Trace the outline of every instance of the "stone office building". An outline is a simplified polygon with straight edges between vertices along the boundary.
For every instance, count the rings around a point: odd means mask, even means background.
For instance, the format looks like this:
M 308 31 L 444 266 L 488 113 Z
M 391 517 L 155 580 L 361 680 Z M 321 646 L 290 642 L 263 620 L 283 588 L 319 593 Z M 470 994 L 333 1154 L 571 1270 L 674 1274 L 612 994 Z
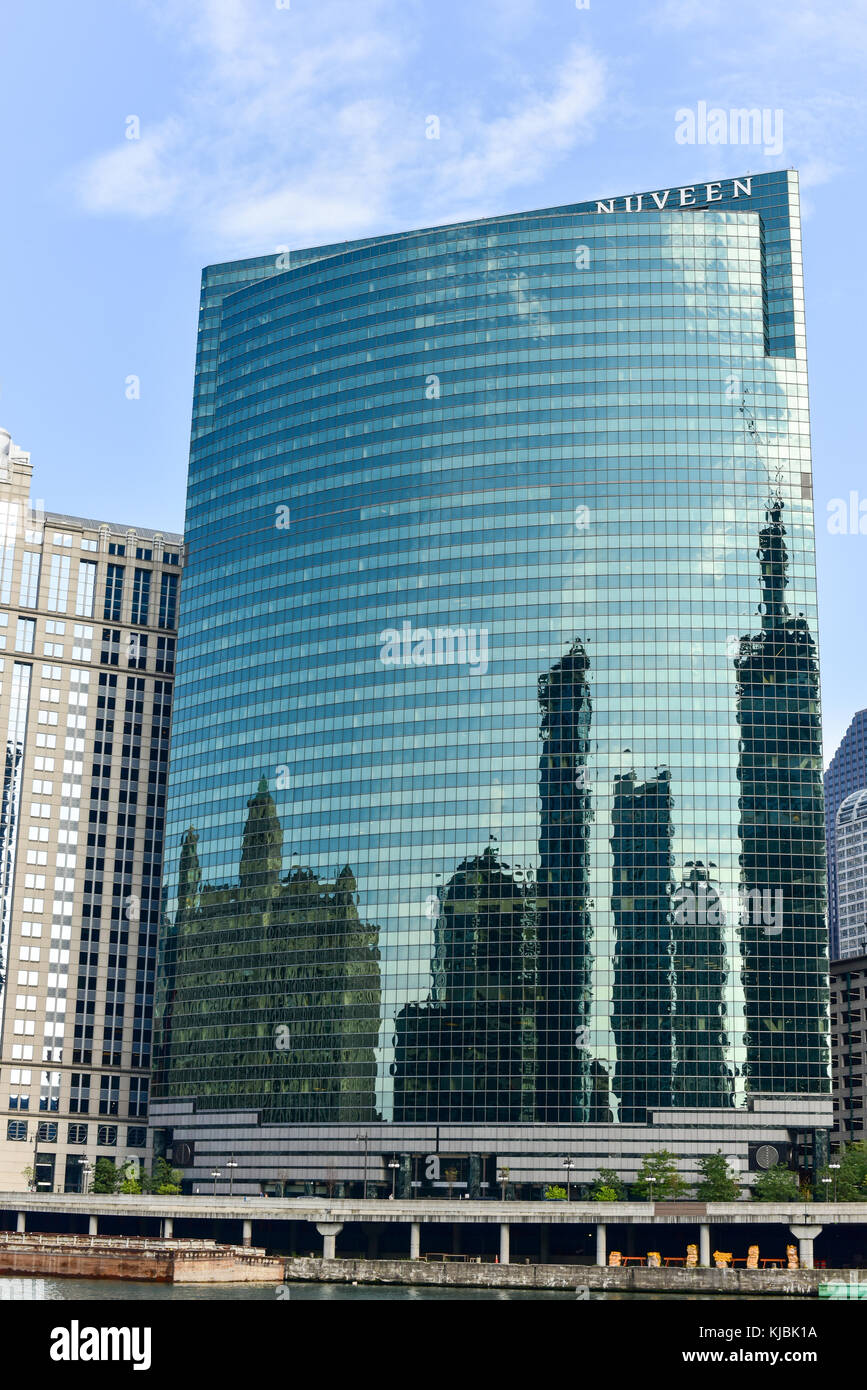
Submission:
M 30 458 L 0 430 L 0 726 L 7 731 L 0 842 L 0 1188 L 79 1191 L 99 1157 L 140 1162 L 146 1153 L 153 989 L 164 832 L 164 808 L 182 549 L 181 536 L 47 512 L 31 499 Z

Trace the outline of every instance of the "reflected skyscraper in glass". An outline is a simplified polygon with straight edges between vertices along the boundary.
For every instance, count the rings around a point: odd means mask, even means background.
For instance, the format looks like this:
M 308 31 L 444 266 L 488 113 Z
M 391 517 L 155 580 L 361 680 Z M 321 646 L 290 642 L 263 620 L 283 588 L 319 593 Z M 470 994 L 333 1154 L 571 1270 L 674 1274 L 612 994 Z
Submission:
M 757 1145 L 774 1142 L 805 1172 L 824 1154 L 830 1124 L 823 826 L 811 476 L 797 174 L 787 171 L 523 213 L 212 266 L 204 271 L 186 529 L 188 548 L 170 783 L 153 1125 L 190 1185 L 234 1154 L 237 1190 L 361 1192 L 361 1182 L 391 1188 L 388 1161 L 399 1163 L 398 1191 L 493 1190 L 500 1168 L 523 1196 L 558 1178 L 563 1153 L 574 1154 L 579 1184 L 607 1165 L 632 1177 L 643 1151 L 675 1147 L 688 1176 L 700 1154 L 722 1148 L 747 1174 Z

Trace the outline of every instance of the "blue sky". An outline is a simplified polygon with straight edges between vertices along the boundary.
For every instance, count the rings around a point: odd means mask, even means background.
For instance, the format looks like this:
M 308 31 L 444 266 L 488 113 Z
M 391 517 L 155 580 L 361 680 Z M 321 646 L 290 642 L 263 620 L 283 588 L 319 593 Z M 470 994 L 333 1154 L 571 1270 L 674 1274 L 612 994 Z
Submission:
M 0 422 L 34 458 L 36 493 L 50 509 L 181 530 L 201 265 L 271 250 L 788 166 L 801 170 L 819 568 L 826 755 L 831 754 L 854 711 L 867 704 L 867 656 L 861 586 L 867 587 L 867 536 L 828 534 L 828 502 L 854 491 L 867 502 L 864 454 L 865 189 L 867 12 L 862 0 L 592 0 L 581 9 L 573 0 L 124 0 L 12 1 L 0 20 L 3 60 L 0 377 Z M 755 107 L 783 112 L 783 152 L 767 154 L 761 145 L 679 145 L 675 112 L 704 102 L 716 108 Z M 430 115 L 440 118 L 440 139 L 424 138 Z M 126 380 L 140 380 L 140 399 L 126 399 Z

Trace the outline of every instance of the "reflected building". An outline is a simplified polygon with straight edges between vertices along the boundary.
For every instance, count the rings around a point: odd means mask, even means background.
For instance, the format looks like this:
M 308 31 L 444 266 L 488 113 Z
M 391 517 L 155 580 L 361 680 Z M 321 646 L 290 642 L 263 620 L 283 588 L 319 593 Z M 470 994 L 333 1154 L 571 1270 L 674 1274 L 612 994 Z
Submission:
M 644 1123 L 651 1108 L 672 1106 L 672 1049 L 673 981 L 671 951 L 672 891 L 672 803 L 671 774 L 664 768 L 645 781 L 638 780 L 634 771 L 615 777 L 611 845 L 613 862 L 612 909 L 615 927 L 614 979 L 611 1025 L 617 1049 L 614 1085 L 621 1122 Z
M 538 680 L 542 750 L 539 764 L 540 826 L 539 848 L 540 1038 L 539 1119 L 558 1122 L 600 1119 L 607 1111 L 607 1097 L 601 1098 L 592 1065 L 591 1032 L 591 935 L 589 863 L 589 838 L 592 815 L 589 759 L 592 707 L 588 678 L 589 660 L 581 640 L 574 641 L 569 652 Z
M 677 1107 L 733 1105 L 733 1074 L 727 1059 L 728 1043 L 725 994 L 727 975 L 727 956 L 724 934 L 727 914 L 717 886 L 711 879 L 710 868 L 699 862 L 686 864 L 687 873 L 681 881 L 672 918 L 673 1035 L 672 1104 Z
M 190 827 L 184 838 L 179 869 L 179 902 L 175 928 L 163 941 L 164 981 L 160 1018 L 162 1034 L 173 1028 L 184 1043 L 177 1053 L 159 1053 L 156 1071 L 159 1081 L 203 1088 L 210 1104 L 226 1110 L 238 1105 L 238 1077 L 256 1084 L 264 1118 L 273 1123 L 355 1122 L 375 1119 L 375 1052 L 380 1026 L 379 932 L 359 919 L 355 878 L 348 864 L 330 881 L 320 879 L 311 869 L 296 867 L 282 875 L 283 833 L 265 777 L 248 801 L 237 883 L 202 884 L 196 831 Z M 211 986 L 214 965 L 226 951 L 226 920 L 234 926 L 234 948 L 222 964 L 220 991 Z M 185 1003 L 183 1028 L 173 1018 L 178 997 Z
M 501 863 L 495 848 L 489 847 L 483 854 L 462 862 L 443 890 L 435 926 L 436 948 L 432 964 L 433 985 L 428 1001 L 406 1005 L 397 1015 L 395 1035 L 395 1121 L 433 1122 L 534 1122 L 539 1063 L 537 1008 L 539 969 L 539 932 L 533 887 L 516 883 L 510 867 Z
M 829 972 L 825 892 L 826 878 L 818 663 L 816 646 L 804 616 L 791 617 L 786 598 L 788 563 L 781 497 L 771 497 L 759 541 L 761 599 L 759 632 L 743 638 L 735 661 L 740 751 L 738 767 L 742 882 L 745 904 L 740 930 L 746 1022 L 744 1075 L 750 1092 L 801 1093 L 828 1086 L 829 1053 L 827 1031 Z

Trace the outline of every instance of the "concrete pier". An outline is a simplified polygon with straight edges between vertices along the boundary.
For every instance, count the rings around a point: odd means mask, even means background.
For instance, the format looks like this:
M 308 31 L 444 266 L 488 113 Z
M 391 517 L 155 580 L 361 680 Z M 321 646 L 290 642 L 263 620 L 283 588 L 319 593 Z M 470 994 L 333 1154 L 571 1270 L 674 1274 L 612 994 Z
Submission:
M 91 1236 L 95 1238 L 122 1236 L 171 1239 L 177 1230 L 186 1238 L 210 1238 L 248 1249 L 255 1245 L 283 1253 L 313 1253 L 332 1263 L 364 1256 L 379 1268 L 403 1259 L 423 1263 L 425 1253 L 449 1253 L 451 1264 L 498 1262 L 503 1266 L 579 1264 L 604 1270 L 612 1250 L 633 1257 L 659 1250 L 664 1260 L 684 1260 L 688 1244 L 698 1244 L 700 1267 L 709 1268 L 715 1247 L 730 1252 L 739 1263 L 752 1243 L 760 1243 L 761 1257 L 786 1262 L 786 1247 L 797 1238 L 801 1264 L 808 1270 L 814 1265 L 838 1268 L 867 1264 L 867 1203 L 652 1202 L 506 1201 L 495 1199 L 352 1199 L 316 1196 L 289 1199 L 169 1195 L 0 1193 L 0 1232 Z

